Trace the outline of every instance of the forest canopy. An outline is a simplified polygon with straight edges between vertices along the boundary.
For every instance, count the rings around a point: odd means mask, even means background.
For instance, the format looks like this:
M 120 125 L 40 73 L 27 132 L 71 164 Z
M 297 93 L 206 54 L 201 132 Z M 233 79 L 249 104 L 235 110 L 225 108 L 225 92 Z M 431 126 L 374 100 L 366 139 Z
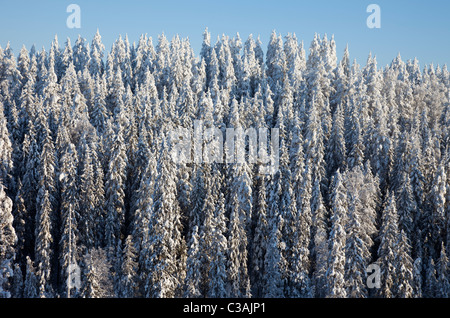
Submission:
M 450 246 L 450 76 L 446 66 L 427 65 L 421 68 L 418 59 L 403 61 L 399 53 L 388 66 L 379 67 L 375 56 L 369 55 L 364 66 L 351 59 L 348 46 L 338 60 L 334 37 L 315 35 L 307 51 L 294 34 L 283 36 L 273 32 L 265 50 L 259 38 L 222 35 L 214 44 L 206 29 L 198 57 L 187 40 L 176 36 L 169 41 L 163 33 L 156 41 L 145 35 L 133 44 L 120 36 L 107 52 L 98 31 L 90 42 L 82 38 L 60 45 L 56 36 L 48 49 L 22 48 L 16 56 L 9 44 L 0 50 L 0 297 L 213 297 L 268 297 L 272 298 L 323 297 L 448 297 L 450 293 L 448 254 Z M 216 127 L 225 134 L 227 128 L 277 129 L 279 133 L 278 166 L 274 173 L 260 173 L 262 162 L 173 162 L 171 132 L 181 127 L 191 130 L 199 119 L 206 128 Z M 379 286 L 368 285 L 370 268 L 378 269 Z M 249 150 L 247 138 L 237 148 Z

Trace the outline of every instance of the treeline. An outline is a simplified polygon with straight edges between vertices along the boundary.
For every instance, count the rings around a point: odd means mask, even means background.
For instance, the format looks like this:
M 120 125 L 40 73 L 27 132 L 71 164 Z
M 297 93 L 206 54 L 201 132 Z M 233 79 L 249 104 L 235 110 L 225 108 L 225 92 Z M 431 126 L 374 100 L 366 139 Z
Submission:
M 403 61 L 399 55 L 386 67 L 379 68 L 375 57 L 369 56 L 364 67 L 351 60 L 347 47 L 339 61 L 333 37 L 315 35 L 307 53 L 294 34 L 283 37 L 273 32 L 265 52 L 259 39 L 222 36 L 213 44 L 206 29 L 200 54 L 197 58 L 187 39 L 159 37 L 156 45 L 144 34 L 136 44 L 119 37 L 107 53 L 98 32 L 89 43 L 80 36 L 72 47 L 69 38 L 61 48 L 55 36 L 48 51 L 22 48 L 16 58 L 9 44 L 0 53 L 0 297 L 428 297 L 446 297 L 450 295 L 448 252 L 450 245 L 450 76 L 446 67 L 428 65 L 421 69 L 417 60 Z M 205 127 L 234 128 L 279 128 L 279 167 L 273 175 L 260 173 L 260 163 L 177 163 L 172 160 L 170 132 L 179 127 L 192 128 L 195 120 L 201 120 Z M 368 280 L 379 278 L 380 288 L 368 284 Z

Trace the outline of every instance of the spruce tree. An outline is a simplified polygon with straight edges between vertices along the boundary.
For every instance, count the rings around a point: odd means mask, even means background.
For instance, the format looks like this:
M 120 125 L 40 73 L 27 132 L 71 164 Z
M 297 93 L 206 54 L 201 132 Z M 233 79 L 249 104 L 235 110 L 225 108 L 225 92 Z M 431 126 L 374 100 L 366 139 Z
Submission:
M 345 227 L 346 221 L 347 195 L 341 174 L 338 169 L 334 177 L 331 203 L 332 201 L 331 228 L 329 242 L 329 248 L 328 265 L 326 274 L 327 290 L 326 296 L 332 298 L 346 297 L 347 295 L 345 287 L 345 264 L 346 260 L 345 249 L 345 242 L 346 238 Z
M 13 203 L 11 199 L 5 193 L 4 187 L 0 182 L 0 267 L 0 298 L 7 298 L 11 297 L 10 279 L 13 277 L 15 253 L 15 246 L 17 238 L 13 225 L 12 207 Z

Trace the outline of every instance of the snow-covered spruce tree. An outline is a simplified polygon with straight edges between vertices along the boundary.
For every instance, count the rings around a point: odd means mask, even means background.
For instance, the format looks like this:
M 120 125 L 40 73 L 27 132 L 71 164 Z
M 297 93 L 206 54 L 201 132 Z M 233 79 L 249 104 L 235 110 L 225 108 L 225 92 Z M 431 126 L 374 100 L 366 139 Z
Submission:
M 188 254 L 186 268 L 186 274 L 184 290 L 184 297 L 190 298 L 194 298 L 201 297 L 202 295 L 201 289 L 203 281 L 203 266 L 200 251 L 198 230 L 198 226 L 194 224 L 192 231 L 189 244 Z
M 338 170 L 334 176 L 331 199 L 332 208 L 331 221 L 331 228 L 329 240 L 329 250 L 328 263 L 326 277 L 327 288 L 326 297 L 335 298 L 343 298 L 347 297 L 347 294 L 345 286 L 345 264 L 346 260 L 345 249 L 345 243 L 346 239 L 345 226 L 347 222 L 346 209 L 347 211 L 347 192 L 344 185 L 340 171 Z
M 159 157 L 157 169 L 159 173 L 155 183 L 155 191 L 153 195 L 153 212 L 150 216 L 147 249 L 147 261 L 146 265 L 147 277 L 145 284 L 145 297 L 153 297 L 172 298 L 180 295 L 183 281 L 184 271 L 184 265 L 181 261 L 184 257 L 186 245 L 184 239 L 181 235 L 182 231 L 181 217 L 178 203 L 176 197 L 176 184 L 175 180 L 176 174 L 175 166 L 170 155 L 170 144 L 168 140 L 164 140 Z
M 106 86 L 105 77 L 97 74 L 93 81 L 93 86 L 92 90 L 93 98 L 90 109 L 89 116 L 91 124 L 95 127 L 100 135 L 104 134 L 107 127 L 105 127 L 107 119 L 110 114 L 109 110 L 106 104 Z
M 220 172 L 215 168 L 214 168 L 210 177 L 207 181 L 205 199 L 203 208 L 204 220 L 199 230 L 199 260 L 201 264 L 201 268 L 200 272 L 201 276 L 200 285 L 200 290 L 203 295 L 206 295 L 208 291 L 208 286 L 211 285 L 210 281 L 213 277 L 209 277 L 211 262 L 215 257 L 212 253 L 211 248 L 217 243 L 213 240 L 216 238 L 220 240 L 218 243 L 224 243 L 221 236 L 223 235 L 223 228 L 215 229 L 216 221 L 214 220 L 216 212 L 221 213 L 225 212 L 220 210 L 220 206 L 216 208 L 214 202 L 218 202 L 220 195 Z M 218 214 L 219 218 L 223 218 L 222 214 Z M 218 220 L 219 222 L 223 222 L 223 220 Z M 214 233 L 215 231 L 219 231 L 219 233 Z M 189 253 L 188 258 L 192 256 Z
M 139 189 L 137 190 L 135 204 L 135 209 L 133 218 L 131 221 L 131 231 L 133 238 L 137 256 L 139 294 L 140 296 L 144 295 L 144 286 L 147 275 L 146 266 L 148 235 L 149 218 L 152 214 L 153 204 L 153 197 L 155 173 L 154 169 L 156 165 L 155 158 L 151 157 L 145 170 L 142 177 Z
M 23 297 L 26 298 L 37 298 L 38 296 L 38 284 L 35 272 L 35 269 L 31 260 L 29 256 L 27 256 L 26 259 L 26 270 L 24 284 Z
M 94 272 L 90 262 L 89 264 L 86 259 L 85 261 L 86 265 L 85 263 L 83 274 L 84 275 L 83 284 L 81 292 L 81 297 L 86 298 L 99 298 L 100 296 L 99 289 L 100 289 L 98 280 L 94 273 Z
M 440 255 L 437 266 L 437 285 L 438 283 L 437 290 L 437 297 L 442 298 L 449 298 L 450 296 L 449 268 L 448 259 L 444 243 L 442 242 Z
M 228 231 L 227 235 L 228 241 L 228 282 L 229 280 L 228 293 L 228 297 L 250 297 L 250 283 L 247 266 L 248 258 L 248 254 L 247 247 L 248 243 L 247 230 L 249 222 L 249 213 L 251 213 L 251 190 L 249 186 L 248 168 L 245 162 L 242 164 L 235 164 L 233 188 L 230 196 L 229 207 L 230 211 Z
M 25 222 L 28 218 L 26 209 L 24 203 L 23 197 L 22 186 L 19 179 L 18 185 L 17 194 L 14 201 L 12 214 L 14 218 L 13 222 L 13 226 L 15 230 L 17 236 L 17 240 L 15 248 L 16 254 L 16 259 L 18 263 L 18 267 L 25 263 L 25 248 L 26 240 L 27 236 L 25 231 L 26 229 Z
M 309 297 L 311 293 L 309 271 L 310 263 L 309 246 L 310 238 L 311 216 L 308 210 L 297 210 L 297 202 L 291 181 L 292 180 L 291 171 L 289 165 L 289 153 L 284 140 L 281 140 L 279 171 L 279 177 L 277 172 L 273 181 L 280 182 L 280 185 L 274 184 L 282 191 L 279 195 L 279 213 L 283 220 L 283 225 L 281 229 L 281 239 L 286 245 L 285 249 L 282 253 L 288 265 L 286 276 L 285 294 L 294 297 Z
M 404 173 L 403 176 L 401 188 L 399 193 L 397 196 L 397 209 L 399 217 L 399 229 L 405 232 L 406 236 L 409 238 L 410 242 L 413 242 L 414 226 L 414 216 L 418 213 L 418 209 L 417 204 L 413 196 L 412 188 L 410 179 L 408 174 Z
M 381 270 L 382 279 L 385 283 L 380 291 L 384 297 L 388 297 L 403 298 L 412 297 L 413 289 L 413 262 L 410 255 L 411 251 L 410 245 L 404 232 L 399 230 L 398 225 L 398 216 L 395 204 L 395 195 L 392 193 L 388 194 L 386 204 L 382 216 L 382 223 L 379 235 L 380 243 L 378 251 L 378 260 Z
M 304 143 L 305 169 L 309 169 L 311 172 L 311 176 L 312 186 L 317 180 L 321 186 L 325 175 L 324 146 L 324 138 L 318 106 L 314 97 L 313 98 L 307 116 L 307 120 Z
M 95 149 L 91 149 L 96 145 L 95 141 L 91 143 L 87 140 L 85 135 L 82 135 L 79 146 L 80 146 L 78 151 L 79 155 L 78 170 L 80 171 L 79 178 L 79 189 L 80 219 L 79 224 L 80 238 L 80 245 L 84 246 L 87 250 L 95 246 L 95 239 L 96 223 L 99 217 L 99 202 L 101 194 L 96 186 L 96 178 L 97 178 L 95 169 L 96 153 Z
M 281 236 L 280 229 L 283 225 L 283 220 L 280 214 L 272 215 L 269 221 L 270 225 L 269 235 L 265 257 L 264 266 L 264 280 L 263 297 L 270 298 L 281 298 L 285 297 L 284 288 L 285 290 L 285 275 L 287 264 L 282 254 L 282 250 L 286 247 L 285 243 L 281 241 Z
M 437 293 L 437 286 L 436 269 L 434 260 L 430 256 L 427 261 L 427 263 L 425 267 L 425 276 L 423 288 L 423 297 L 426 298 L 432 298 L 436 297 Z
M 50 277 L 53 258 L 53 230 L 54 212 L 56 200 L 56 190 L 55 169 L 56 159 L 53 140 L 46 121 L 43 117 L 40 121 L 42 125 L 40 136 L 43 140 L 42 150 L 40 155 L 39 178 L 39 188 L 36 200 L 36 222 L 35 235 L 36 239 L 35 250 L 35 264 L 37 268 L 37 275 L 39 282 L 39 297 L 52 297 L 53 289 L 50 283 L 51 275 Z
M 78 252 L 77 241 L 79 236 L 78 229 L 78 222 L 80 218 L 79 213 L 79 207 L 77 177 L 77 162 L 78 158 L 76 150 L 73 144 L 69 144 L 61 159 L 59 175 L 60 189 L 60 201 L 61 235 L 59 243 L 59 256 L 58 254 L 60 273 L 60 279 L 62 282 L 60 288 L 60 294 L 69 298 L 73 295 L 72 292 L 73 287 L 81 288 L 71 280 L 77 277 L 71 277 L 72 271 L 78 269 Z
M 258 58 L 258 43 L 254 40 L 251 34 L 246 41 L 244 45 L 242 57 L 242 81 L 241 79 L 242 94 L 249 97 L 254 96 L 257 89 L 261 82 L 263 69 Z
M 52 248 L 53 238 L 51 234 L 51 228 L 50 215 L 52 211 L 52 207 L 49 196 L 49 191 L 41 187 L 38 193 L 40 202 L 37 214 L 37 218 L 35 255 L 37 267 L 37 276 L 39 280 L 39 297 L 52 297 L 52 288 L 50 283 L 50 279 L 52 255 Z
M 105 236 L 106 246 L 113 249 L 122 238 L 121 235 L 125 217 L 124 205 L 126 173 L 125 172 L 127 161 L 123 136 L 123 127 L 119 124 L 111 141 L 110 148 L 110 152 L 108 165 L 105 177 L 105 208 L 106 212 L 105 227 Z
M 120 281 L 120 292 L 118 296 L 122 298 L 132 298 L 136 297 L 138 291 L 137 278 L 135 274 L 137 270 L 137 264 L 136 259 L 137 257 L 135 248 L 133 243 L 133 239 L 131 235 L 126 238 L 123 253 L 121 258 Z
M 365 280 L 365 271 L 367 267 L 372 261 L 372 250 L 374 245 L 373 238 L 377 230 L 376 226 L 377 196 L 377 182 L 371 175 L 370 171 L 359 165 L 350 170 L 347 170 L 343 175 L 345 186 L 347 190 L 348 203 L 348 209 L 347 216 L 348 222 L 345 229 L 347 235 L 345 250 L 346 255 L 345 276 L 347 293 L 348 297 L 353 297 L 360 298 L 369 296 L 369 291 L 367 288 Z
M 250 278 L 252 289 L 252 295 L 255 297 L 261 297 L 263 293 L 264 283 L 263 284 L 264 272 L 264 262 L 268 239 L 269 232 L 267 214 L 268 210 L 266 182 L 267 184 L 267 177 L 264 175 L 260 176 L 257 176 L 257 186 L 255 196 L 255 202 L 254 206 L 255 212 L 253 213 L 255 221 L 254 222 L 254 233 L 252 241 L 251 270 Z
M 325 297 L 326 289 L 326 281 L 327 261 L 329 252 L 328 241 L 327 211 L 321 196 L 319 196 L 316 211 L 312 220 L 312 241 L 313 246 L 311 254 L 311 257 L 313 261 L 312 278 L 312 284 L 314 291 L 314 296 L 322 298 Z M 301 213 L 307 213 L 308 209 L 306 205 L 306 211 Z
M 7 197 L 3 186 L 0 182 L 0 298 L 7 298 L 11 297 L 11 278 L 14 273 L 15 246 L 17 239 L 13 225 L 12 207 L 13 203 L 11 199 Z
M 289 34 L 285 37 L 284 48 L 286 59 L 286 66 L 288 74 L 289 79 L 295 92 L 301 86 L 306 68 L 306 59 L 305 52 L 303 46 L 303 42 L 299 44 L 297 38 L 295 34 Z
M 445 214 L 446 199 L 447 183 L 447 179 L 446 170 L 444 166 L 446 164 L 445 157 L 439 165 L 436 172 L 431 189 L 431 193 L 430 193 L 432 202 L 431 223 L 431 227 L 429 230 L 431 235 L 430 239 L 433 245 L 435 251 L 439 250 L 441 243 L 445 240 L 444 234 L 446 225 Z
M 274 29 L 271 34 L 270 41 L 268 45 L 266 57 L 266 74 L 269 80 L 269 84 L 272 90 L 276 90 L 275 89 L 277 83 L 282 84 L 284 77 L 285 70 L 286 66 L 286 56 L 283 47 L 283 41 L 281 35 L 277 35 Z
M 10 110 L 13 104 L 18 102 L 18 98 L 20 93 L 21 79 L 22 81 L 21 75 L 17 67 L 17 62 L 12 49 L 9 42 L 8 42 L 6 47 L 4 51 L 3 50 L 1 56 L 2 70 L 0 73 L 0 93 L 1 99 L 4 105 L 5 116 L 9 119 Z
M 239 106 L 237 101 L 233 99 L 230 112 L 229 120 L 230 126 L 234 128 L 237 134 L 241 134 L 235 138 L 234 149 L 230 149 L 231 157 L 226 159 L 232 162 L 228 168 L 226 174 L 228 190 L 228 202 L 226 202 L 226 208 L 229 214 L 228 233 L 227 232 L 228 246 L 228 279 L 229 283 L 227 287 L 229 297 L 249 297 L 251 292 L 248 265 L 248 245 L 252 215 L 252 172 L 245 158 L 245 145 L 242 136 L 242 131 L 241 119 L 238 110 Z M 227 149 L 224 153 L 228 153 Z
M 202 226 L 204 218 L 203 210 L 207 188 L 208 177 L 212 177 L 209 172 L 211 170 L 205 165 L 196 165 L 194 166 L 192 185 L 192 190 L 190 194 L 190 209 L 187 216 L 188 217 L 187 226 L 188 224 L 187 233 L 187 237 L 189 241 L 192 234 L 193 227 L 197 226 L 197 230 Z
M 353 101 L 353 100 L 347 102 L 348 106 L 347 105 L 348 110 L 345 118 L 347 124 L 345 130 L 346 130 L 345 137 L 346 141 L 347 159 L 346 165 L 348 169 L 350 169 L 363 163 L 364 159 L 365 146 L 363 142 L 363 138 L 360 121 L 357 108 Z
M 379 234 L 380 245 L 378 249 L 378 259 L 377 261 L 381 270 L 381 278 L 384 283 L 380 292 L 383 297 L 389 298 L 393 297 L 395 269 L 395 256 L 394 247 L 397 241 L 399 235 L 397 210 L 395 204 L 395 195 L 392 193 L 388 194 L 386 203 L 382 213 L 382 222 Z
M 395 297 L 402 298 L 409 298 L 413 297 L 413 262 L 411 256 L 411 248 L 405 233 L 401 230 L 397 239 L 395 255 L 395 264 L 396 274 L 394 283 L 395 283 L 394 289 Z
M 368 258 L 370 257 L 369 244 L 371 240 L 361 225 L 360 217 L 361 201 L 357 193 L 355 194 L 348 191 L 348 218 L 349 222 L 347 226 L 347 236 L 345 249 L 346 251 L 345 277 L 347 296 L 354 298 L 365 298 L 368 296 L 368 292 L 366 288 L 365 275 L 365 270 L 368 264 Z
M 25 171 L 22 178 L 22 186 L 21 191 L 17 193 L 23 199 L 24 209 L 24 230 L 23 234 L 24 247 L 23 245 L 25 255 L 33 255 L 35 238 L 34 236 L 35 232 L 34 228 L 35 224 L 36 210 L 36 199 L 39 180 L 40 155 L 36 138 L 36 131 L 31 121 L 29 122 L 30 130 L 25 136 L 25 139 L 23 144 L 24 152 L 23 162 L 25 165 Z
M 90 54 L 90 58 L 88 62 L 90 72 L 92 76 L 96 76 L 98 74 L 102 74 L 104 70 L 104 63 L 103 61 L 105 45 L 102 43 L 101 36 L 98 30 L 97 31 L 92 40 L 90 48 L 91 49 Z
M 222 191 L 219 194 L 218 204 L 212 222 L 213 231 L 212 236 L 211 256 L 208 276 L 207 297 L 214 298 L 223 298 L 227 297 L 226 285 L 227 279 L 226 256 L 227 258 L 227 238 L 225 237 L 226 231 L 225 205 L 225 201 Z
M 346 156 L 346 152 L 344 134 L 344 120 L 342 108 L 341 104 L 337 104 L 335 112 L 334 112 L 330 138 L 328 139 L 325 159 L 327 170 L 327 175 L 329 180 L 338 168 L 343 172 L 346 166 L 345 165 L 347 160 Z
M 337 105 L 342 104 L 344 109 L 348 100 L 350 88 L 351 74 L 350 67 L 350 57 L 348 45 L 347 45 L 344 51 L 342 59 L 338 62 L 337 66 L 334 71 L 334 77 L 332 85 L 334 86 L 335 91 L 331 93 L 330 100 L 330 108 L 332 113 L 334 113 Z
M 413 264 L 413 297 L 416 298 L 422 298 L 422 287 L 423 283 L 422 266 L 422 259 L 420 258 L 416 258 Z
M 22 271 L 18 262 L 15 265 L 14 269 L 14 273 L 12 278 L 11 287 L 11 297 L 14 298 L 22 298 L 23 296 L 24 283 L 23 279 L 23 275 Z
M 13 167 L 12 155 L 13 153 L 13 146 L 9 134 L 7 125 L 7 121 L 4 115 L 4 109 L 3 104 L 0 99 L 0 161 L 0 183 L 4 184 L 4 186 L 8 186 L 13 183 L 11 183 L 11 175 Z
M 81 297 L 86 298 L 109 298 L 114 297 L 113 282 L 111 275 L 111 264 L 105 250 L 100 248 L 93 248 L 88 253 L 83 256 L 84 269 L 83 274 L 83 283 L 81 293 Z

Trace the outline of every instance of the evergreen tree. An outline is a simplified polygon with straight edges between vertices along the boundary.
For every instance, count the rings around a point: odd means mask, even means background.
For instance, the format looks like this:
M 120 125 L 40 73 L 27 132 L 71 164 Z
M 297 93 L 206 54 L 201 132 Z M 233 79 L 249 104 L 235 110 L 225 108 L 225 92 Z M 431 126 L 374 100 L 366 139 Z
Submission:
M 106 246 L 111 248 L 117 245 L 122 239 L 121 234 L 125 219 L 124 202 L 125 194 L 124 190 L 126 177 L 125 171 L 127 160 L 124 145 L 122 126 L 119 126 L 116 135 L 110 137 L 113 137 L 107 172 L 105 176 L 105 208 L 106 212 L 105 229 L 105 234 Z
M 330 138 L 328 140 L 326 155 L 325 159 L 327 166 L 327 174 L 330 178 L 337 169 L 345 171 L 346 156 L 346 152 L 344 134 L 344 119 L 341 107 L 341 105 L 337 105 L 337 107 L 333 117 L 333 121 Z
M 227 297 L 226 282 L 227 284 L 227 267 L 226 269 L 227 261 L 227 238 L 225 237 L 226 231 L 225 204 L 224 194 L 220 192 L 217 207 L 212 222 L 213 232 L 212 237 L 211 256 L 208 276 L 207 297 L 214 298 L 223 298 Z
M 17 238 L 13 225 L 12 206 L 12 200 L 5 195 L 4 186 L 0 183 L 0 298 L 11 298 L 10 283 L 10 279 L 13 275 L 15 254 L 15 246 Z
M 264 283 L 263 284 L 264 274 L 264 262 L 269 236 L 269 232 L 267 215 L 268 209 L 266 186 L 267 181 L 265 176 L 258 176 L 257 181 L 258 185 L 255 197 L 256 202 L 255 205 L 255 227 L 252 245 L 253 243 L 251 261 L 251 276 L 252 294 L 256 297 L 261 297 L 263 293 Z
M 82 289 L 81 296 L 87 298 L 110 298 L 114 296 L 113 289 L 113 283 L 111 275 L 111 265 L 108 259 L 106 251 L 100 248 L 94 248 L 84 255 L 84 282 Z
M 435 264 L 434 260 L 430 257 L 429 256 L 427 265 L 425 271 L 425 282 L 423 288 L 423 297 L 426 298 L 432 298 L 436 297 L 437 293 L 437 284 L 436 271 Z
M 12 143 L 10 139 L 7 125 L 7 121 L 4 115 L 4 111 L 3 104 L 0 99 L 0 154 L 1 152 L 0 159 L 0 182 L 6 186 L 12 184 L 11 175 L 12 170 L 13 166 L 12 156 L 13 152 L 13 147 Z
M 400 191 L 398 195 L 397 205 L 397 209 L 399 217 L 399 229 L 405 232 L 406 236 L 407 236 L 411 242 L 412 240 L 414 228 L 414 217 L 418 212 L 418 208 L 413 196 L 412 188 L 409 176 L 405 172 L 403 179 L 402 185 Z
M 72 294 L 72 289 L 78 285 L 71 280 L 78 278 L 73 276 L 73 270 L 79 269 L 77 260 L 78 256 L 77 239 L 79 237 L 78 233 L 79 209 L 77 178 L 77 153 L 73 144 L 69 144 L 61 159 L 59 177 L 60 185 L 61 233 L 61 237 L 59 243 L 59 248 L 60 278 L 63 283 L 61 285 L 61 294 L 65 297 L 70 298 Z
M 385 298 L 398 297 L 397 290 L 398 287 L 396 279 L 400 280 L 397 273 L 397 266 L 406 266 L 400 262 L 402 262 L 402 256 L 398 255 L 400 245 L 405 244 L 404 232 L 401 237 L 400 235 L 398 227 L 398 216 L 395 204 L 395 194 L 389 192 L 382 215 L 382 222 L 379 235 L 380 244 L 378 250 L 378 262 L 381 269 L 381 280 L 385 282 L 380 292 Z M 402 251 L 402 253 L 409 253 L 409 251 Z M 400 240 L 401 244 L 396 243 Z M 403 283 L 409 283 L 404 281 Z
M 37 298 L 38 296 L 38 288 L 37 279 L 35 274 L 35 270 L 32 262 L 28 255 L 26 258 L 26 272 L 24 284 L 24 289 L 23 294 L 24 298 Z
M 394 293 L 395 291 L 395 297 L 402 298 L 411 298 L 413 295 L 413 262 L 410 256 L 411 250 L 408 240 L 405 233 L 402 230 L 399 235 L 397 243 L 395 249 L 395 270 L 396 272 L 394 284 L 395 284 Z
M 327 288 L 327 292 L 326 296 L 332 298 L 346 297 L 347 295 L 345 287 L 345 277 L 344 279 L 346 258 L 345 251 L 345 243 L 346 237 L 345 230 L 347 202 L 347 195 L 341 174 L 338 169 L 334 177 L 332 196 L 332 207 L 331 224 L 332 222 L 329 241 L 329 247 L 328 266 L 326 274 Z
M 247 214 L 249 211 L 245 203 L 245 197 L 242 196 L 242 190 L 238 184 L 239 187 L 234 190 L 230 198 L 230 213 L 228 231 L 228 279 L 229 285 L 227 291 L 228 297 L 250 297 L 250 292 L 249 279 L 247 266 L 248 256 L 247 246 L 248 242 L 247 234 L 246 230 L 248 221 Z M 241 182 L 245 175 L 236 175 L 235 178 Z M 242 171 L 243 169 L 238 168 L 238 171 Z
M 367 244 L 370 239 L 361 227 L 360 218 L 358 209 L 361 203 L 359 198 L 354 196 L 349 190 L 348 195 L 349 207 L 348 218 L 349 222 L 347 232 L 346 247 L 345 245 L 346 255 L 345 273 L 346 291 L 348 296 L 354 298 L 366 298 L 368 294 L 364 280 L 364 274 L 368 264 L 367 261 L 367 257 L 370 252 Z
M 136 296 L 137 292 L 137 287 L 136 278 L 135 274 L 137 269 L 136 257 L 137 257 L 135 248 L 133 244 L 133 239 L 130 234 L 125 241 L 125 247 L 123 251 L 122 257 L 121 272 L 120 271 L 121 278 L 120 282 L 121 292 L 118 297 L 127 298 L 132 298 Z
M 435 175 L 431 189 L 432 210 L 431 217 L 431 230 L 430 228 L 431 239 L 434 245 L 434 249 L 438 250 L 440 244 L 444 239 L 444 233 L 446 224 L 445 217 L 446 195 L 447 187 L 446 183 L 447 183 L 446 169 L 444 168 L 444 164 L 445 160 L 442 160 L 442 163 L 439 165 Z
M 36 237 L 36 248 L 35 255 L 37 267 L 37 275 L 39 286 L 39 297 L 43 298 L 48 297 L 52 297 L 52 289 L 50 283 L 52 247 L 53 238 L 51 234 L 51 227 L 50 216 L 52 207 L 51 204 L 48 190 L 41 188 L 38 194 L 41 201 L 37 215 Z M 40 193 L 44 191 L 44 195 Z
M 202 268 L 202 262 L 200 253 L 198 229 L 197 224 L 193 228 L 189 247 L 186 268 L 185 291 L 184 296 L 188 298 L 196 298 L 202 296 L 201 290 L 203 269 Z
M 438 261 L 437 272 L 437 282 L 438 286 L 437 293 L 437 297 L 442 298 L 449 298 L 450 294 L 449 272 L 448 257 L 447 257 L 444 243 L 442 243 L 440 255 L 440 257 Z
M 164 143 L 161 150 L 158 165 L 159 174 L 155 182 L 155 190 L 153 201 L 153 212 L 150 217 L 149 224 L 149 240 L 147 248 L 148 257 L 146 267 L 148 271 L 148 277 L 145 287 L 146 297 L 174 297 L 179 294 L 182 282 L 183 272 L 179 270 L 181 265 L 178 263 L 183 257 L 185 245 L 181 236 L 181 225 L 179 205 L 176 199 L 175 167 L 169 155 L 169 150 L 170 144 Z

